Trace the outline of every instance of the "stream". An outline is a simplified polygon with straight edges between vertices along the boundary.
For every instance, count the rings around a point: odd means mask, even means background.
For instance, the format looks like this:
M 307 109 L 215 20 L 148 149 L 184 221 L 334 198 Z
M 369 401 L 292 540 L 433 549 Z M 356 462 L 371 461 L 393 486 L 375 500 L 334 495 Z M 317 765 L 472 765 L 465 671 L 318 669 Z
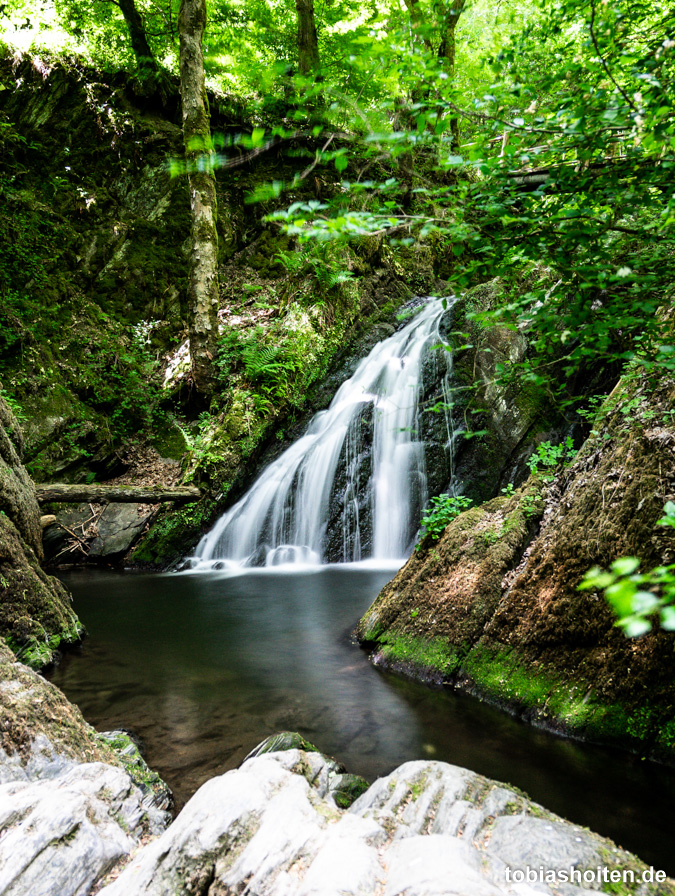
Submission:
M 319 567 L 162 575 L 81 570 L 59 575 L 74 595 L 75 608 L 90 634 L 78 650 L 66 656 L 49 676 L 99 730 L 127 727 L 142 739 L 148 761 L 174 790 L 180 807 L 207 778 L 237 766 L 258 741 L 279 730 L 295 730 L 346 764 L 349 770 L 374 780 L 408 759 L 439 759 L 518 786 L 549 809 L 608 836 L 658 869 L 675 873 L 673 848 L 675 771 L 620 753 L 584 745 L 532 728 L 468 696 L 403 680 L 372 667 L 363 651 L 352 643 L 348 633 L 395 570 L 364 564 Z

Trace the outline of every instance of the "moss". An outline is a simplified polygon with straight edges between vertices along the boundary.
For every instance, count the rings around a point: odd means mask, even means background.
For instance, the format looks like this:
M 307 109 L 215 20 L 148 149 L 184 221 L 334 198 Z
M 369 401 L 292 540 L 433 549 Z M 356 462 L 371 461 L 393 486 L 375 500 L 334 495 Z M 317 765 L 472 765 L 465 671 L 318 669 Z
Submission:
M 368 781 L 362 777 L 351 774 L 344 774 L 336 777 L 331 783 L 330 791 L 339 809 L 348 809 L 361 795 L 367 791 L 370 785 Z
M 72 645 L 80 640 L 84 634 L 84 627 L 80 624 L 74 623 L 69 627 L 49 635 L 44 630 L 39 634 L 34 634 L 24 638 L 15 638 L 10 634 L 6 634 L 6 641 L 9 647 L 21 662 L 34 669 L 39 670 L 53 662 L 57 654 L 63 647 Z M 33 629 L 38 628 L 39 624 L 33 621 Z
M 557 730 L 603 743 L 627 746 L 643 754 L 651 751 L 654 740 L 658 738 L 664 756 L 668 752 L 675 758 L 672 739 L 675 723 L 671 720 L 661 731 L 664 709 L 656 702 L 648 699 L 638 707 L 603 700 L 590 681 L 578 676 L 572 679 L 545 665 L 534 666 L 515 648 L 497 648 L 478 645 L 463 658 L 457 677 L 470 681 L 470 690 L 487 700 L 531 719 L 536 719 Z M 659 738 L 663 731 L 668 732 L 663 740 Z
M 443 638 L 428 638 L 407 634 L 385 633 L 377 638 L 378 651 L 388 665 L 402 665 L 411 669 L 439 672 L 443 676 L 450 676 L 458 667 L 460 662 L 458 653 L 450 647 Z
M 123 730 L 102 733 L 98 735 L 102 742 L 113 751 L 122 766 L 143 793 L 152 793 L 159 808 L 170 809 L 173 805 L 173 796 L 168 786 L 155 771 L 148 766 L 140 751 L 139 746 L 131 736 Z
M 75 643 L 81 639 L 84 629 L 70 605 L 71 598 L 59 581 L 46 575 L 40 567 L 34 554 L 25 544 L 7 516 L 0 513 L 0 635 L 6 638 L 19 658 L 33 668 L 40 669 L 54 660 L 57 652 L 63 645 Z
M 137 565 L 145 565 L 162 568 L 179 558 L 187 555 L 195 545 L 200 535 L 214 520 L 218 512 L 218 504 L 208 497 L 201 501 L 175 510 L 164 509 L 148 533 L 134 549 L 130 557 L 131 562 Z
M 448 649 L 462 655 L 480 638 L 499 601 L 504 575 L 518 563 L 543 510 L 542 483 L 533 477 L 513 496 L 496 498 L 486 504 L 463 512 L 448 525 L 437 544 L 425 537 L 406 565 L 384 589 L 359 623 L 356 634 L 362 642 L 384 644 L 386 638 L 405 636 L 431 643 L 441 638 Z M 381 656 L 386 661 L 394 652 L 390 649 Z M 396 648 L 398 653 L 404 652 L 405 641 Z M 395 657 L 406 660 L 413 657 Z
M 552 716 L 559 722 L 571 728 L 585 725 L 591 712 L 591 707 L 587 699 L 587 688 L 580 684 L 565 685 L 552 674 L 539 668 L 535 673 L 524 665 L 516 650 L 506 648 L 502 650 L 477 646 L 463 660 L 461 673 L 470 677 L 475 686 L 484 697 L 511 707 L 527 710 L 536 709 Z

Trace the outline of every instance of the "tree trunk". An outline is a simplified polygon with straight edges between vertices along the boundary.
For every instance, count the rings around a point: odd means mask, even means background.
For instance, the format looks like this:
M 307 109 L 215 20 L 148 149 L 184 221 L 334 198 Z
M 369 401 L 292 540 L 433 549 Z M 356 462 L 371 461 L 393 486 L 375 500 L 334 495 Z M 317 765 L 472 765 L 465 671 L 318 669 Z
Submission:
M 180 77 L 183 120 L 183 130 L 191 206 L 191 255 L 189 285 L 190 320 L 189 325 L 190 351 L 193 381 L 197 390 L 205 394 L 212 393 L 214 386 L 214 365 L 218 336 L 219 288 L 217 266 L 217 232 L 216 228 L 217 208 L 215 178 L 207 156 L 211 149 L 210 119 L 204 79 L 202 42 L 206 21 L 206 0 L 181 0 L 179 17 L 180 55 Z
M 423 22 L 419 5 L 419 0 L 404 0 L 406 6 L 410 15 L 411 24 L 414 30 Z M 422 36 L 422 43 L 428 50 L 433 52 L 433 48 L 428 36 Z
M 456 51 L 456 30 L 459 19 L 467 0 L 453 0 L 445 16 L 438 54 L 439 58 L 444 61 L 444 67 L 451 80 L 454 76 Z M 457 149 L 460 143 L 459 122 L 457 115 L 453 115 L 450 122 L 453 148 Z
M 57 502 L 74 503 L 88 502 L 103 503 L 161 503 L 167 501 L 190 503 L 200 499 L 201 493 L 198 488 L 187 486 L 170 487 L 154 486 L 116 486 L 89 484 L 54 484 L 36 485 L 37 498 L 39 503 Z
M 135 5 L 134 0 L 117 0 L 124 17 L 130 37 L 132 49 L 137 60 L 138 68 L 142 71 L 158 74 L 159 68 L 148 42 L 144 24 L 142 18 Z
M 296 5 L 298 28 L 298 67 L 301 75 L 307 75 L 317 70 L 320 64 L 317 34 L 314 11 L 314 0 L 296 0 Z

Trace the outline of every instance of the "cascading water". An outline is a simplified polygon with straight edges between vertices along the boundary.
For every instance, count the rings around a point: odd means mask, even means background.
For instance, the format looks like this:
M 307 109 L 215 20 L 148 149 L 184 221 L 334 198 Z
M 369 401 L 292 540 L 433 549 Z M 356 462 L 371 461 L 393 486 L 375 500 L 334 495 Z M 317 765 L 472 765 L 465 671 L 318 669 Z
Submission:
M 224 567 L 275 566 L 291 563 L 326 563 L 327 543 L 337 544 L 342 561 L 356 561 L 368 558 L 380 561 L 401 559 L 410 551 L 428 495 L 424 443 L 419 439 L 422 380 L 425 363 L 437 367 L 443 395 L 448 395 L 452 356 L 447 352 L 429 351 L 441 341 L 438 329 L 448 303 L 431 299 L 403 328 L 374 347 L 349 380 L 341 385 L 328 409 L 315 415 L 304 435 L 266 468 L 244 497 L 225 514 L 199 544 L 191 565 Z M 446 414 L 447 441 L 444 450 L 452 452 L 451 416 Z

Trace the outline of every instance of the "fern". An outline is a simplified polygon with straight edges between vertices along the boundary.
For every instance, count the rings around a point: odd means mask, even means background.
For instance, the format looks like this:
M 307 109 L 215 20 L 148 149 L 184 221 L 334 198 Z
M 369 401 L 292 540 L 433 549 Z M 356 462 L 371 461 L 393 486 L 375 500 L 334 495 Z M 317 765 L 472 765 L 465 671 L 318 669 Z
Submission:
M 326 282 L 327 288 L 330 289 L 340 284 L 348 282 L 353 279 L 353 273 L 348 270 L 339 270 L 341 271 L 332 272 Z
M 286 354 L 286 349 L 283 344 L 267 345 L 251 340 L 245 347 L 243 355 L 244 366 L 247 377 L 266 393 L 271 394 L 278 398 L 286 398 L 291 378 L 298 368 L 297 362 Z
M 280 370 L 283 366 L 279 358 L 282 353 L 281 347 L 277 345 L 261 345 L 256 342 L 250 342 L 245 347 L 243 354 L 243 360 L 246 373 L 249 378 L 253 380 L 263 378 Z
M 292 273 L 297 273 L 305 266 L 306 260 L 304 254 L 299 251 L 288 253 L 281 251 L 274 257 L 280 262 L 287 272 Z

